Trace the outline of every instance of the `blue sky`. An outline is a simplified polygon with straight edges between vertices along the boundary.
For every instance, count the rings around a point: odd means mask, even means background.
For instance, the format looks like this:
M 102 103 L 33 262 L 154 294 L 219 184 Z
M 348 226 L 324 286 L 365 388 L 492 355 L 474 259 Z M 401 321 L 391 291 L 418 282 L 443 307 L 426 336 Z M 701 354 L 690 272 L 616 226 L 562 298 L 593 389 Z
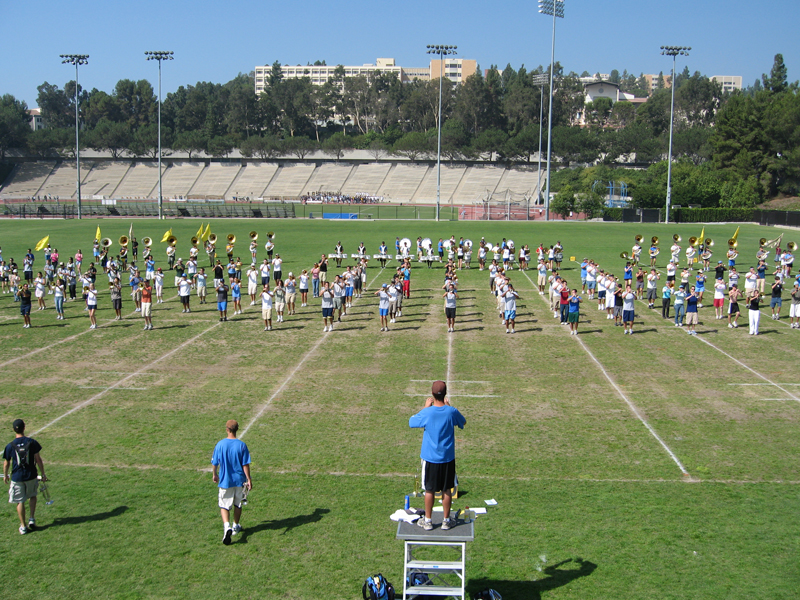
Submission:
M 110 92 L 120 78 L 157 80 L 157 66 L 143 57 L 146 50 L 174 50 L 176 60 L 164 64 L 163 89 L 165 94 L 183 85 L 204 81 L 223 83 L 261 63 L 305 64 L 322 58 L 329 64 L 361 64 L 374 62 L 377 57 L 394 57 L 401 66 L 426 66 L 426 44 L 457 44 L 460 57 L 475 59 L 483 69 L 493 64 L 534 67 L 550 63 L 551 18 L 538 14 L 534 0 L 443 2 L 439 0 L 388 2 L 379 0 L 267 2 L 247 0 L 193 1 L 46 0 L 35 4 L 5 0 L 0 12 L 4 26 L 0 49 L 9 62 L 0 75 L 0 94 L 9 93 L 35 107 L 38 85 L 45 81 L 62 86 L 75 75 L 72 67 L 60 63 L 59 53 L 90 54 L 90 64 L 80 69 L 80 85 Z M 800 1 L 779 0 L 765 4 L 738 0 L 617 0 L 613 1 L 566 0 L 566 18 L 557 22 L 556 57 L 568 71 L 608 72 L 614 68 L 639 74 L 670 71 L 672 61 L 660 54 L 660 45 L 692 46 L 691 56 L 678 58 L 678 71 L 685 65 L 706 75 L 742 75 L 746 86 L 771 68 L 775 53 L 783 53 L 791 82 L 800 78 Z

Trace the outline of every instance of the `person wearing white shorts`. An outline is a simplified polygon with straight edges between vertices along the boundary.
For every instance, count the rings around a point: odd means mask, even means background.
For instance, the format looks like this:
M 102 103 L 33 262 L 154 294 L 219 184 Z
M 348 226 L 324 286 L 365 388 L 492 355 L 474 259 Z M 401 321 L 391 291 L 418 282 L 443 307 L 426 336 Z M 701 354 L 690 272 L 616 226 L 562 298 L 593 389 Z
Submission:
M 227 436 L 216 444 L 212 457 L 213 473 L 212 479 L 218 486 L 218 502 L 224 526 L 223 544 L 230 545 L 233 534 L 238 534 L 242 529 L 240 522 L 242 511 L 242 507 L 246 499 L 246 493 L 252 489 L 252 482 L 250 472 L 250 458 L 249 451 L 245 443 L 237 439 L 238 422 L 234 420 L 227 420 L 226 429 Z M 230 519 L 231 508 L 233 508 L 233 525 Z

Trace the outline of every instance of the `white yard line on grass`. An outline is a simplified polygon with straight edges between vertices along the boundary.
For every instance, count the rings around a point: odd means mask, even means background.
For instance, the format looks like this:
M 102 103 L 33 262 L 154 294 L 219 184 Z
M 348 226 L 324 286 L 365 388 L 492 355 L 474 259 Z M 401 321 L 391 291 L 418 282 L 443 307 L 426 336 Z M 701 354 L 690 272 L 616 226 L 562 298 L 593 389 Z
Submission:
M 304 354 L 300 361 L 293 369 L 277 390 L 260 406 L 258 411 L 252 418 L 240 434 L 238 438 L 242 439 L 249 430 L 259 419 L 271 404 L 276 397 L 281 393 L 294 377 L 297 372 L 314 353 L 324 341 L 330 337 L 326 334 L 319 338 L 317 342 Z M 373 279 L 366 287 L 364 291 L 368 290 L 375 281 L 383 272 L 385 268 L 381 268 L 377 275 Z M 354 303 L 359 300 L 355 299 Z
M 579 337 L 575 336 L 577 341 L 584 350 L 596 364 L 607 380 L 627 405 L 631 411 L 640 421 L 650 433 L 654 437 L 675 463 L 685 477 L 690 477 L 689 473 L 681 462 L 654 429 L 642 415 L 637 408 L 624 393 L 600 362 Z M 533 283 L 529 276 L 523 270 L 523 274 Z M 547 302 L 542 295 L 542 301 Z
M 691 336 L 702 342 L 726 356 L 739 365 L 749 371 L 769 384 L 784 392 L 788 396 L 799 403 L 800 403 L 800 397 L 793 394 L 780 384 L 774 382 L 754 369 L 729 354 L 720 348 L 700 336 Z
M 776 384 L 770 383 L 728 383 L 729 386 L 767 386 L 767 385 L 771 386 Z M 800 383 L 780 383 L 777 385 L 786 386 L 800 386 Z
M 39 348 L 17 357 L 0 363 L 0 368 L 6 367 L 19 361 L 30 357 L 59 345 L 96 330 L 92 330 L 87 328 L 87 329 L 68 337 Z M 98 328 L 103 327 L 117 320 L 113 318 L 102 324 L 98 325 Z M 168 299 L 166 303 L 178 297 L 177 295 Z M 127 316 L 131 316 L 137 314 L 135 310 Z
M 34 432 L 33 435 L 40 433 L 50 427 L 64 418 L 93 403 L 102 397 L 111 390 L 118 389 L 125 383 L 134 377 L 143 373 L 152 367 L 168 358 L 207 333 L 218 327 L 221 323 L 218 322 L 196 335 L 180 344 L 176 347 L 142 367 L 138 370 L 121 379 L 117 382 L 105 388 L 100 392 L 79 404 Z

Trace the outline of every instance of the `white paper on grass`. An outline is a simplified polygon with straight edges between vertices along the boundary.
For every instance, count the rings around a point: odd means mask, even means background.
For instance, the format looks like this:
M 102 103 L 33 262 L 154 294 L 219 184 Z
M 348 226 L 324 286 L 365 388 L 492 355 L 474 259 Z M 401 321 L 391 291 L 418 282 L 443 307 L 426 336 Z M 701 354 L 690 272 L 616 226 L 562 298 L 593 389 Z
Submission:
M 496 500 L 494 499 L 490 499 L 484 501 L 486 505 L 491 506 L 495 506 L 498 504 Z
M 471 509 L 476 515 L 485 514 L 487 513 L 487 509 L 484 507 L 477 507 L 472 509 Z

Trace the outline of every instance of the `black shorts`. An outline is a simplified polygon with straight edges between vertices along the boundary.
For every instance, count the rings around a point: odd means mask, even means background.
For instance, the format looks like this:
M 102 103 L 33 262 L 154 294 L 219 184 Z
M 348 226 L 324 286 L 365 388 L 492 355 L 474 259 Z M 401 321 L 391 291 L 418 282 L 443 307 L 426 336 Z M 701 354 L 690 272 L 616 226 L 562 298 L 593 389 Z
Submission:
M 24 280 L 27 281 L 32 281 L 33 279 L 33 274 L 31 271 L 28 271 L 24 272 Z
M 112 301 L 112 305 L 113 309 L 117 310 L 121 310 L 122 308 L 122 302 L 121 298 L 119 299 L 113 299 Z
M 455 488 L 457 484 L 456 465 L 454 460 L 447 463 L 433 463 L 422 460 L 422 489 L 426 492 L 430 492 L 434 493 Z
M 445 307 L 445 314 L 447 319 L 455 319 L 456 317 L 456 308 Z

